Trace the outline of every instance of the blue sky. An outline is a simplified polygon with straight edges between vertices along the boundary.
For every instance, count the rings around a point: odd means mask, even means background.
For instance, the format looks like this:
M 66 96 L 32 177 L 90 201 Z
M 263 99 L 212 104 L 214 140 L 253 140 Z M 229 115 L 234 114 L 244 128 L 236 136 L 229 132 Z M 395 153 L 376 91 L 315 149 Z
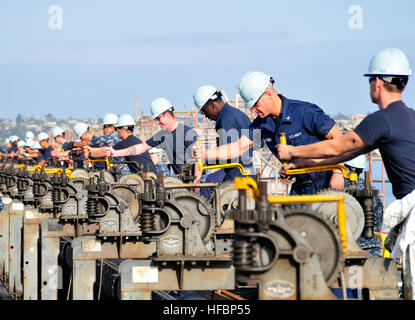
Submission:
M 378 50 L 388 47 L 397 47 L 404 51 L 415 70 L 415 1 L 358 0 L 348 1 L 319 0 L 309 1 L 225 1 L 153 1 L 37 0 L 3 0 L 0 4 L 0 118 L 15 119 L 17 114 L 39 117 L 51 113 L 59 118 L 75 117 L 95 119 L 109 112 L 135 114 L 134 97 L 138 98 L 139 111 L 148 114 L 151 101 L 158 97 L 167 97 L 179 111 L 186 105 L 193 108 L 192 93 L 201 85 L 210 84 L 223 89 L 230 98 L 234 98 L 240 78 L 248 71 L 259 70 L 274 76 L 278 90 L 288 97 L 317 103 L 330 115 L 340 112 L 348 115 L 378 110 L 370 101 L 367 78 L 362 76 L 367 70 L 370 59 Z M 53 5 L 60 5 L 63 11 L 63 30 L 49 29 L 49 8 Z M 353 30 L 348 27 L 353 14 L 348 11 L 353 4 L 362 7 L 363 30 Z M 408 105 L 415 108 L 415 82 L 411 78 L 403 98 Z

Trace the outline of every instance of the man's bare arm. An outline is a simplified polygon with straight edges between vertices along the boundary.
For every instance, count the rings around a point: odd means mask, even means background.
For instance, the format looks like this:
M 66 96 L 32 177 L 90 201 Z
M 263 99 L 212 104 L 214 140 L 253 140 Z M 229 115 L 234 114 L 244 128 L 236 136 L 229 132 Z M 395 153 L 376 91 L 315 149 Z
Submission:
M 78 142 L 74 142 L 73 145 L 75 147 L 81 147 L 88 146 L 90 141 L 83 140 L 83 141 Z
M 194 165 L 195 178 L 193 182 L 196 183 L 200 183 L 201 178 L 203 173 L 203 171 L 199 170 L 199 167 L 197 161 Z
M 246 136 L 242 136 L 238 141 L 224 145 L 214 149 L 207 149 L 205 152 L 205 157 L 204 157 L 206 161 L 211 160 L 227 160 L 239 157 L 253 146 L 253 142 L 248 138 Z
M 106 148 L 108 147 L 99 147 L 95 148 L 89 147 L 84 147 L 90 152 L 90 156 L 95 158 L 106 157 Z
M 322 159 L 299 159 L 293 162 L 291 162 L 283 169 L 283 173 L 284 172 L 291 169 L 305 168 L 325 165 L 329 165 L 341 163 L 354 158 L 360 154 L 364 154 L 370 152 L 373 148 L 365 143 L 364 142 L 364 146 L 357 148 L 354 150 L 335 157 L 333 157 Z
M 130 147 L 124 149 L 114 150 L 114 152 L 112 152 L 112 156 L 115 157 L 129 156 L 136 155 L 140 155 L 147 151 L 151 149 L 151 145 L 150 147 L 146 142 L 142 142 L 141 144 L 134 145 Z
M 317 158 L 336 157 L 343 154 L 350 152 L 362 147 L 367 144 L 353 131 L 352 131 L 336 139 L 332 139 L 309 145 L 305 146 L 299 146 L 294 148 L 293 156 L 296 158 Z
M 368 145 L 353 131 L 338 138 L 327 140 L 312 144 L 294 147 L 295 146 L 284 145 L 280 144 L 276 146 L 281 160 L 289 161 L 293 159 L 293 158 L 308 159 L 327 158 L 334 157 L 347 153 L 366 146 Z

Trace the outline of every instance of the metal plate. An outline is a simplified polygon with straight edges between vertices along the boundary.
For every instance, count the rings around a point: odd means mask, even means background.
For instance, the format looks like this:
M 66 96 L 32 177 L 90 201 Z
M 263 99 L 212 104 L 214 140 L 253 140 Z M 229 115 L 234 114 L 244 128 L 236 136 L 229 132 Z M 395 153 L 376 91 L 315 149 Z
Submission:
M 363 209 L 357 200 L 351 195 L 345 192 L 338 190 L 325 189 L 317 193 L 319 195 L 345 195 L 345 202 L 346 222 L 348 225 L 352 234 L 353 239 L 355 240 L 359 239 L 362 233 L 364 226 L 364 213 Z M 318 211 L 322 213 L 324 217 L 329 219 L 336 225 L 338 225 L 337 220 L 337 203 L 331 202 L 326 202 L 324 203 L 314 203 L 308 206 L 312 211 Z
M 343 267 L 343 261 L 342 248 L 340 240 L 340 236 L 337 230 L 330 222 L 325 219 L 317 212 L 312 212 L 302 209 L 287 209 L 284 213 L 284 219 L 286 223 L 297 231 L 302 236 L 306 239 L 318 256 L 320 263 L 320 267 L 324 277 L 329 285 L 340 273 Z

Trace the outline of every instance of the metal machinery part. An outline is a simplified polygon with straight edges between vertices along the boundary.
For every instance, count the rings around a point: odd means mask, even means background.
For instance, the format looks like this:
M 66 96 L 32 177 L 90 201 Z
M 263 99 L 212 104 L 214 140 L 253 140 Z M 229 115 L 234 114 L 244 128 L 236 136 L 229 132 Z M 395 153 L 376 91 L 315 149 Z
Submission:
M 184 228 L 188 228 L 192 225 L 196 225 L 197 229 L 202 241 L 205 243 L 211 241 L 213 233 L 215 232 L 217 228 L 215 212 L 214 211 L 210 204 L 206 201 L 204 197 L 197 194 L 197 193 L 186 191 L 174 191 L 173 194 L 173 199 L 184 209 L 183 212 L 185 212 L 189 215 L 190 219 L 183 217 L 176 216 L 176 218 L 180 218 L 180 225 Z
M 141 176 L 134 174 L 127 174 L 129 175 L 125 175 L 119 179 L 119 184 L 130 184 L 137 185 L 139 186 L 139 190 L 141 193 L 144 189 L 144 181 Z
M 369 239 L 373 237 L 374 219 L 374 197 L 378 195 L 378 191 L 371 188 L 369 181 L 368 172 L 365 172 L 365 182 L 364 189 L 359 189 L 357 184 L 352 184 L 342 191 L 328 189 L 320 191 L 318 194 L 334 195 L 339 194 L 345 195 L 346 227 L 346 231 L 348 239 L 348 253 L 345 259 L 345 265 L 342 276 L 346 285 L 354 289 L 367 289 L 369 299 L 398 299 L 399 292 L 397 287 L 396 278 L 396 266 L 395 261 L 376 256 L 372 256 L 366 251 L 361 249 L 356 241 L 362 237 Z M 337 224 L 335 213 L 336 209 L 331 203 L 316 203 L 308 206 L 320 212 L 336 224 Z M 340 288 L 339 284 L 334 282 L 331 288 Z
M 140 226 L 134 221 L 138 218 L 139 208 L 136 200 L 130 197 L 125 200 L 119 195 L 121 194 L 125 196 L 126 192 L 122 192 L 121 189 L 129 190 L 131 193 L 135 190 L 128 187 L 128 185 L 123 187 L 115 184 L 113 185 L 106 180 L 104 171 L 100 171 L 98 178 L 94 176 L 89 179 L 89 183 L 85 187 L 88 192 L 88 198 L 86 204 L 86 212 L 88 216 L 88 223 L 92 224 L 96 224 L 97 228 L 95 235 L 100 236 L 110 236 L 114 237 L 127 236 L 141 236 Z M 113 191 L 113 186 L 115 186 L 118 192 Z M 126 201 L 129 200 L 131 205 Z
M 160 248 L 164 248 L 168 254 L 173 248 L 172 242 L 178 243 L 174 250 L 184 250 L 183 254 L 191 254 L 196 252 L 192 246 L 202 245 L 202 247 L 211 240 L 213 234 L 216 230 L 215 214 L 213 209 L 209 203 L 201 196 L 191 191 L 183 190 L 168 190 L 164 188 L 164 177 L 162 176 L 157 179 L 156 185 L 149 179 L 144 180 L 145 183 L 144 192 L 139 196 L 142 203 L 142 210 L 140 218 L 142 230 L 145 235 L 160 235 L 165 241 L 160 238 Z M 204 248 L 198 248 L 203 252 Z
M 323 276 L 329 286 L 338 278 L 344 267 L 344 259 L 339 234 L 337 229 L 328 219 L 323 217 L 319 212 L 313 212 L 308 209 L 286 209 L 283 213 L 286 223 L 293 228 L 303 237 L 307 240 L 317 254 Z
M 177 178 L 181 180 L 184 183 L 192 183 L 190 182 L 194 181 L 195 177 L 193 174 L 193 165 L 188 163 L 186 163 L 180 166 L 180 171 L 177 175 Z
M 96 177 L 100 176 L 99 175 L 99 171 L 89 171 L 85 169 L 74 169 L 71 174 L 72 176 L 77 177 L 82 177 L 86 178 L 95 176 Z M 114 177 L 110 172 L 106 171 L 104 171 L 104 179 L 109 183 L 113 183 L 115 182 L 115 178 Z
M 90 178 L 85 188 L 88 192 L 86 213 L 89 218 L 85 221 L 78 221 L 81 227 L 69 234 L 61 233 L 60 236 L 75 236 L 72 245 L 74 299 L 93 297 L 92 285 L 95 280 L 95 270 L 98 266 L 97 261 L 111 259 L 119 260 L 120 292 L 120 299 L 137 298 L 148 299 L 152 290 L 174 289 L 205 290 L 220 288 L 232 289 L 234 285 L 234 272 L 231 255 L 232 233 L 228 230 L 217 230 L 216 217 L 213 208 L 204 198 L 191 191 L 164 189 L 164 178 L 144 173 L 140 176 L 128 176 L 113 184 L 107 183 L 102 172 L 98 178 Z M 131 273 L 138 268 L 147 270 L 154 275 L 154 270 L 159 270 L 156 276 L 166 280 L 153 283 L 131 281 Z M 69 219 L 61 217 L 60 222 L 67 226 Z M 103 279 L 103 288 L 112 287 Z M 202 277 L 206 280 L 202 283 L 196 281 Z M 91 227 L 95 223 L 95 232 L 91 232 Z M 131 291 L 131 287 L 135 287 L 135 295 Z
M 261 182 L 259 191 L 260 197 L 254 210 L 248 210 L 246 204 L 246 190 L 239 190 L 239 208 L 228 213 L 226 218 L 234 218 L 235 224 L 234 262 L 237 274 L 236 279 L 238 283 L 245 284 L 256 283 L 259 291 L 259 299 L 336 299 L 326 283 L 335 277 L 341 263 L 339 241 L 339 237 L 336 230 L 326 225 L 325 219 L 315 219 L 307 211 L 304 218 L 296 212 L 286 212 L 268 202 L 266 190 L 267 186 L 265 182 Z M 318 251 L 324 251 L 324 246 L 313 237 L 307 234 L 308 230 L 300 224 L 306 221 L 318 227 L 321 232 L 322 241 L 337 255 L 334 259 L 325 257 L 323 253 Z M 324 275 L 319 259 L 332 262 Z M 311 241 L 320 247 L 317 251 L 312 247 Z
M 365 220 L 364 212 L 361 206 L 357 200 L 353 196 L 348 193 L 344 191 L 337 190 L 331 189 L 323 189 L 316 194 L 321 195 L 345 195 L 345 205 L 347 224 L 349 227 L 350 234 L 348 234 L 348 238 L 355 240 L 359 239 L 363 230 L 364 226 L 364 218 Z M 330 220 L 337 226 L 337 203 L 314 203 L 308 206 L 311 210 L 320 212 L 322 215 Z
M 183 182 L 175 177 L 158 177 L 150 173 L 125 176 L 116 181 L 107 178 L 104 171 L 93 173 L 83 170 L 73 170 L 71 177 L 64 174 L 47 174 L 42 171 L 28 172 L 13 165 L 1 163 L 0 168 L 0 187 L 6 207 L 0 213 L 0 276 L 13 297 L 26 299 L 98 299 L 102 297 L 113 299 L 151 299 L 151 292 L 167 290 L 234 290 L 236 285 L 259 288 L 259 299 L 335 299 L 329 288 L 343 266 L 337 231 L 324 217 L 304 209 L 283 209 L 267 202 L 266 184 L 260 184 L 260 199 L 256 203 L 244 189 L 238 191 L 236 201 L 234 187 L 223 185 L 216 187 L 221 194 L 212 204 L 194 192 L 183 189 Z M 357 265 L 363 273 L 363 286 L 369 287 L 374 298 L 395 298 L 396 276 L 393 261 L 352 256 L 347 258 L 344 274 L 347 284 L 353 280 L 354 269 Z M 62 266 L 65 294 L 52 284 L 58 277 L 58 266 Z M 218 211 L 216 205 L 223 209 Z
M 220 219 L 218 219 L 218 223 L 221 224 L 225 217 L 225 212 L 238 209 L 239 206 L 238 201 L 239 197 L 239 193 L 235 186 L 235 182 L 225 182 L 217 185 L 214 189 L 211 194 L 210 201 L 212 205 L 215 209 L 218 214 L 220 213 Z M 249 194 L 247 197 L 247 209 L 252 211 L 255 207 L 255 201 Z
M 88 219 L 86 212 L 87 206 L 87 191 L 85 188 L 87 184 L 88 180 L 79 177 L 71 179 L 64 174 L 60 175 L 56 172 L 49 178 L 52 185 L 52 197 L 54 217 L 59 218 L 63 220 L 67 219 L 77 221 Z
M 345 190 L 353 196 L 358 200 L 362 207 L 364 211 L 365 220 L 363 236 L 367 239 L 372 239 L 374 236 L 375 216 L 374 211 L 374 198 L 379 195 L 379 191 L 372 188 L 370 184 L 370 179 L 369 172 L 365 172 L 364 183 L 364 189 L 359 189 L 356 185 L 352 185 Z
M 165 185 L 172 184 L 182 184 L 183 182 L 182 180 L 173 176 L 165 176 L 164 179 L 164 183 Z

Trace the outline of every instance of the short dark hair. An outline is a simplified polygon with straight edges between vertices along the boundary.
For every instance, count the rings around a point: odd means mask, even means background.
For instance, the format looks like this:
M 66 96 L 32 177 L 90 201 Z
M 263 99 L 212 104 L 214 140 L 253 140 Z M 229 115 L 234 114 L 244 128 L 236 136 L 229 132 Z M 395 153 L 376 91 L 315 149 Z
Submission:
M 381 78 L 383 81 L 383 85 L 387 91 L 392 92 L 402 92 L 405 88 L 407 84 L 408 80 L 408 76 L 393 76 L 391 81 L 389 81 L 385 80 L 382 76 Z
M 129 131 L 134 132 L 134 126 L 120 126 L 116 127 L 117 131 L 119 129 L 124 129 Z

